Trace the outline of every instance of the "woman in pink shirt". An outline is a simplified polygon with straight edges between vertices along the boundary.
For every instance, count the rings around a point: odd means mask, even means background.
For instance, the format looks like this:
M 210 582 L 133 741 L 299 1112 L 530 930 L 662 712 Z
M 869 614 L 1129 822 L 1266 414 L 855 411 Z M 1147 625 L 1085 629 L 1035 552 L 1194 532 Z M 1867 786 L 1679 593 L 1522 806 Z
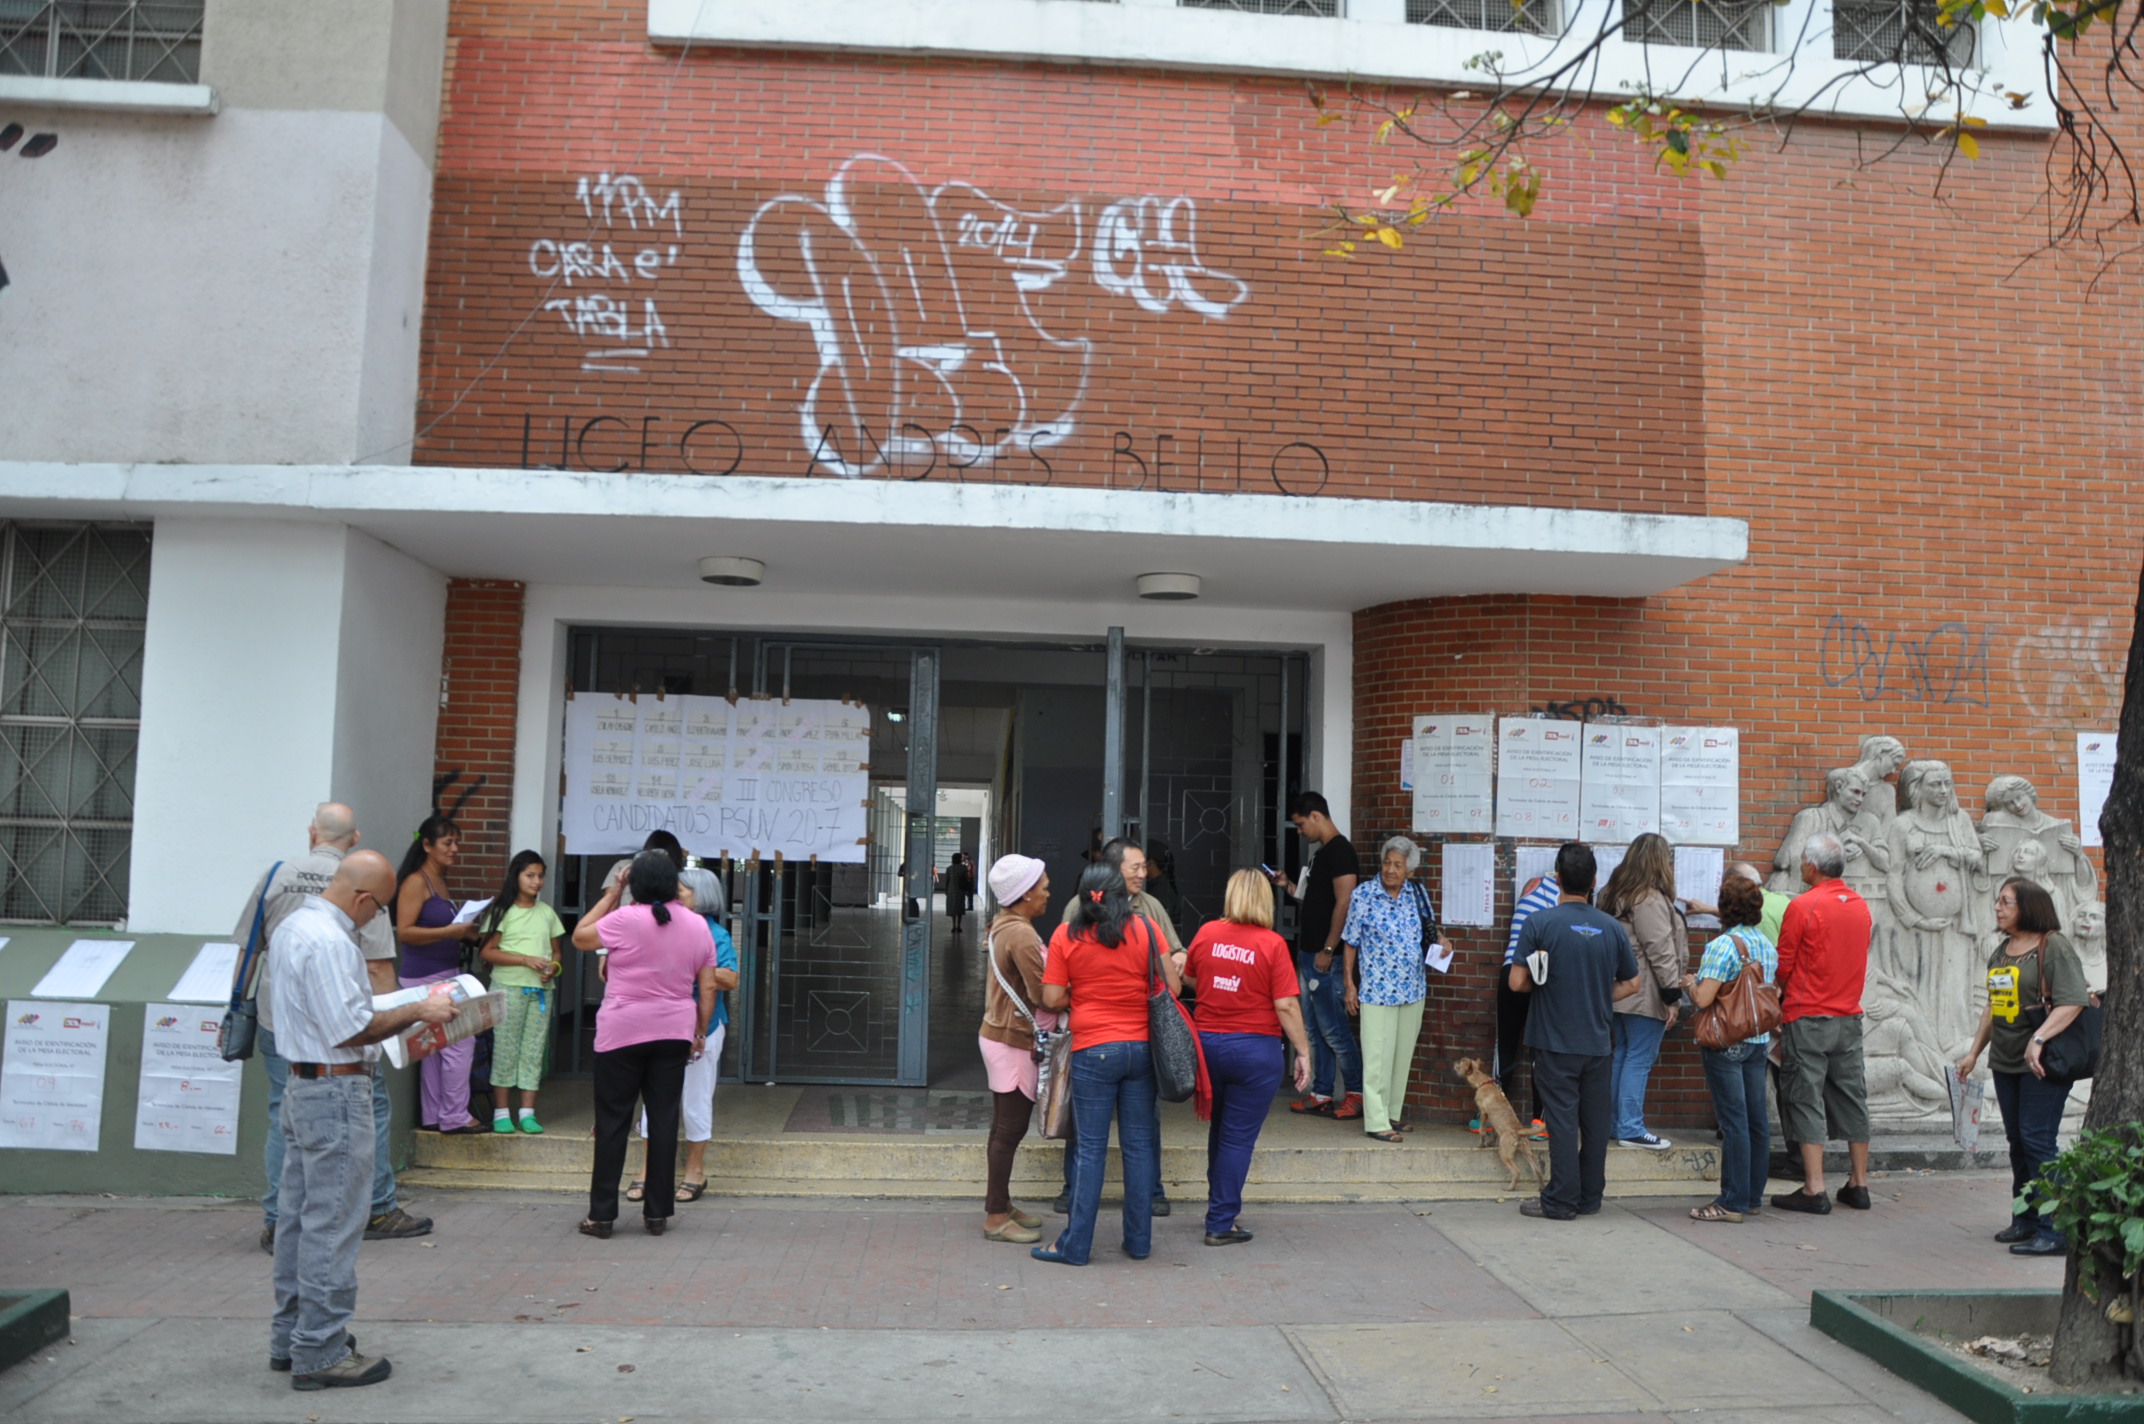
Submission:
M 576 949 L 605 952 L 604 997 L 598 1011 L 594 1057 L 595 1153 L 589 1211 L 578 1229 L 584 1234 L 607 1239 L 618 1214 L 619 1187 L 636 1100 L 644 1104 L 647 1120 L 644 1220 L 649 1234 L 661 1235 L 675 1209 L 674 1176 L 682 1091 L 687 1060 L 704 1049 L 704 1027 L 713 1015 L 717 953 L 705 920 L 678 905 L 678 870 L 667 854 L 658 850 L 637 854 L 623 882 L 613 882 L 575 927 L 572 938 Z M 628 889 L 635 903 L 619 908 L 621 892 Z

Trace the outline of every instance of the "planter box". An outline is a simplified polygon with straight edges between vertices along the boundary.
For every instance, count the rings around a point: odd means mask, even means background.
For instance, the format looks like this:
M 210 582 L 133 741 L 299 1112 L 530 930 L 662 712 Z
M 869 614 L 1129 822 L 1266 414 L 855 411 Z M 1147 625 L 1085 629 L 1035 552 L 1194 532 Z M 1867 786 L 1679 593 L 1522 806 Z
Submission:
M 1954 1356 L 1935 1336 L 1961 1342 L 1985 1335 L 2052 1334 L 2060 1312 L 2059 1292 L 1983 1290 L 1877 1293 L 1819 1290 L 1812 1296 L 1810 1324 L 1923 1389 L 1980 1424 L 2049 1424 L 2054 1421 L 2144 1420 L 2144 1394 L 2028 1393 Z
M 56 1341 L 66 1338 L 69 1332 L 70 1298 L 66 1290 L 0 1291 L 0 1370 L 8 1369 Z

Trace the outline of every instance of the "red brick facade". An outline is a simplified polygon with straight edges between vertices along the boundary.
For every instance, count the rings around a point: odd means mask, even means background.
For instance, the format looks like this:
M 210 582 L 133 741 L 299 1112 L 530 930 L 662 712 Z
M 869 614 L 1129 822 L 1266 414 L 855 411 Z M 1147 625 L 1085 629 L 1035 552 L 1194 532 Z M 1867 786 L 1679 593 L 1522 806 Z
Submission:
M 514 772 L 515 738 L 524 596 L 522 583 L 496 580 L 452 579 L 448 587 L 443 685 L 436 740 L 435 779 L 443 783 L 434 800 L 445 810 L 462 803 L 455 815 L 463 835 L 462 852 L 448 888 L 458 900 L 493 895 L 515 847 L 508 843 Z

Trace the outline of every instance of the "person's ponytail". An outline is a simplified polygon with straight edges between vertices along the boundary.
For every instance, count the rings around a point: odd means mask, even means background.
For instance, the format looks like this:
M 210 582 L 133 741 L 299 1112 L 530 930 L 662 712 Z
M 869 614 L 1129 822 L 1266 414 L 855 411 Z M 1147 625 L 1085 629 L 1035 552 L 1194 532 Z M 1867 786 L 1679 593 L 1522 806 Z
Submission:
M 656 923 L 664 927 L 671 922 L 669 903 L 677 898 L 678 890 L 678 868 L 665 849 L 644 850 L 635 856 L 629 869 L 628 883 L 634 902 L 649 906 Z
M 1076 935 L 1087 932 L 1098 942 L 1111 949 L 1123 944 L 1133 911 L 1127 887 L 1120 870 L 1104 861 L 1090 865 L 1081 875 L 1068 928 Z

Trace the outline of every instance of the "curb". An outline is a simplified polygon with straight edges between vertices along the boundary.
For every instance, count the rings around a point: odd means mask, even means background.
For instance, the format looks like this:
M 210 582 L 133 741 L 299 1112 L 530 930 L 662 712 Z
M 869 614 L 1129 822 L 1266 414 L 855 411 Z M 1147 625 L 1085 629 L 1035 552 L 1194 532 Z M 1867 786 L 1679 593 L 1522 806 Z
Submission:
M 22 1291 L 0 1290 L 0 1370 L 5 1370 L 35 1354 L 39 1350 L 69 1335 L 71 1303 L 69 1293 L 64 1290 L 45 1289 Z

